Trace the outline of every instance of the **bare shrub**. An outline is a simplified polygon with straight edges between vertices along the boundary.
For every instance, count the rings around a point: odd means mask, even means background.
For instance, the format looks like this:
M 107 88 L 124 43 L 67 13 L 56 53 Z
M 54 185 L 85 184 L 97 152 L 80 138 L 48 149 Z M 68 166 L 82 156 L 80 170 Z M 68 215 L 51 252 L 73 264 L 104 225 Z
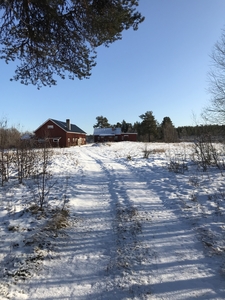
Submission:
M 43 143 L 42 147 L 40 149 L 36 150 L 36 159 L 34 177 L 35 187 L 36 187 L 34 191 L 36 201 L 37 201 L 38 205 L 42 208 L 46 201 L 46 199 L 51 189 L 54 185 L 55 184 L 52 180 L 52 175 L 49 170 L 50 162 L 51 162 L 51 158 L 53 154 L 53 150 L 50 148 L 48 143 Z
M 188 170 L 188 168 L 187 164 L 183 161 L 178 161 L 171 159 L 168 165 L 168 170 L 171 172 L 184 174 L 184 172 Z
M 14 164 L 17 170 L 17 174 L 19 183 L 22 183 L 24 178 L 30 178 L 35 172 L 35 161 L 36 153 L 35 149 L 32 148 L 32 144 L 20 140 L 17 144 L 14 157 Z
M 7 173 L 8 160 L 7 149 L 8 143 L 7 126 L 7 122 L 6 120 L 2 120 L 1 122 L 0 120 L 0 170 L 1 182 L 1 186 L 5 185 L 3 184 L 8 180 Z
M 200 181 L 198 177 L 196 176 L 191 176 L 189 179 L 189 183 L 194 187 L 196 188 L 200 186 Z
M 188 170 L 187 157 L 186 153 L 186 149 L 184 146 L 183 152 L 179 153 L 175 153 L 171 154 L 169 151 L 169 157 L 168 170 L 171 172 L 184 174 L 184 172 Z
M 147 144 L 145 144 L 145 147 L 143 151 L 143 158 L 149 159 L 148 158 L 151 153 L 151 150 L 148 149 Z
M 203 172 L 207 171 L 210 166 L 215 166 L 221 170 L 223 170 L 225 166 L 224 164 L 223 153 L 220 152 L 216 147 L 212 140 L 211 136 L 209 134 L 205 134 L 198 137 L 198 139 L 194 142 L 193 149 L 193 159 L 196 164 L 203 170 Z
M 197 202 L 197 196 L 196 192 L 192 191 L 191 195 L 190 196 L 190 200 L 194 202 Z

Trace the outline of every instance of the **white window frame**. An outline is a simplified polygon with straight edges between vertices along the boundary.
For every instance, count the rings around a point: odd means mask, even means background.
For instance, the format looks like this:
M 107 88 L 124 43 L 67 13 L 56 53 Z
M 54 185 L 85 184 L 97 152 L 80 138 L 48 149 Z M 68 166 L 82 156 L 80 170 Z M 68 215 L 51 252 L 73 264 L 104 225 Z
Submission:
M 54 125 L 47 125 L 48 130 L 49 129 L 53 129 L 54 127 Z

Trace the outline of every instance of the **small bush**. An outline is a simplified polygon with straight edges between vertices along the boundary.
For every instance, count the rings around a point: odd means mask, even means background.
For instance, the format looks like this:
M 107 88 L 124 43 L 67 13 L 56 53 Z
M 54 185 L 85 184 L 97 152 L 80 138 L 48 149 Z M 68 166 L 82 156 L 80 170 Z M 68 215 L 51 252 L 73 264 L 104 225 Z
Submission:
M 182 153 L 178 152 L 179 153 L 173 153 L 169 152 L 169 156 L 168 157 L 169 161 L 168 166 L 168 170 L 175 173 L 179 173 L 184 174 L 184 172 L 188 170 L 187 158 L 186 151 L 184 148 Z
M 175 161 L 171 160 L 168 166 L 168 170 L 171 172 L 184 174 L 184 172 L 188 170 L 188 167 L 186 163 L 182 161 Z
M 151 153 L 151 150 L 148 149 L 146 144 L 145 147 L 143 151 L 143 158 L 149 159 L 148 158 Z
M 192 186 L 196 187 L 196 188 L 200 186 L 200 181 L 198 177 L 197 176 L 193 176 L 189 178 L 189 182 Z

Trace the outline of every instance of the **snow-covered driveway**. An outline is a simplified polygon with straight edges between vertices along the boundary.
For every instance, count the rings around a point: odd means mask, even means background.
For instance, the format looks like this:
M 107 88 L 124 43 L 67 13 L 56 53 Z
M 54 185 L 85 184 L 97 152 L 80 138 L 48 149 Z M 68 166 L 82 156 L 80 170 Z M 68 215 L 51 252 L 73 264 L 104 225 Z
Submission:
M 170 198 L 175 188 L 167 175 L 165 169 L 153 162 L 151 168 L 140 166 L 131 161 L 129 157 L 123 157 L 116 151 L 112 153 L 100 147 L 87 146 L 68 150 L 63 161 L 59 159 L 55 161 L 55 172 L 65 170 L 61 179 L 62 186 L 66 186 L 71 215 L 74 216 L 74 227 L 65 229 L 65 235 L 58 237 L 55 241 L 51 259 L 44 262 L 43 269 L 38 275 L 20 284 L 25 293 L 19 298 L 16 295 L 14 299 L 34 299 L 61 300 L 74 299 L 81 300 L 152 299 L 169 299 L 174 300 L 189 299 L 225 299 L 225 278 L 221 276 L 218 270 L 220 261 L 208 255 L 192 227 L 191 221 L 181 214 L 178 206 Z

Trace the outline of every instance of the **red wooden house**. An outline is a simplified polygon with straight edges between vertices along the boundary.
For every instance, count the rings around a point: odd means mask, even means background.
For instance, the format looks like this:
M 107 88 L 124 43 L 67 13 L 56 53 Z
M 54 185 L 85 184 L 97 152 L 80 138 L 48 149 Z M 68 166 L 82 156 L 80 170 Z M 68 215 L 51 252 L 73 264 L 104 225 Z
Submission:
M 52 119 L 49 119 L 45 122 L 34 131 L 35 135 L 35 137 L 40 143 L 44 141 L 48 140 L 52 147 L 67 147 L 86 144 L 86 133 L 76 125 L 70 123 L 70 119 L 68 119 L 64 122 Z
M 94 131 L 93 135 L 94 137 L 94 142 L 102 142 L 121 141 L 137 141 L 137 133 L 127 133 L 121 132 L 121 128 L 118 128 L 113 127 L 109 128 L 95 128 Z

